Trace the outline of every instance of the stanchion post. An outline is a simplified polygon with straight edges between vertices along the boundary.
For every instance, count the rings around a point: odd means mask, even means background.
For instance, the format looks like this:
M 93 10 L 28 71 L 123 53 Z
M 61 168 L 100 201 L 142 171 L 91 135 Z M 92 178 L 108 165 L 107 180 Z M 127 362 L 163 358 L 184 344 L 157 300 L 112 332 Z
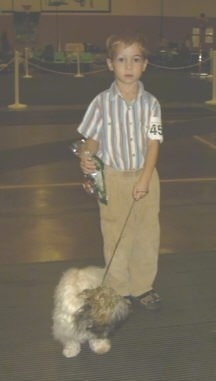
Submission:
M 213 77 L 213 54 L 214 50 L 211 48 L 209 52 L 209 56 L 210 64 L 209 73 L 208 77 L 211 78 Z
M 215 49 L 212 53 L 212 72 L 213 76 L 212 85 L 212 99 L 208 101 L 204 102 L 207 104 L 212 105 L 216 105 L 216 51 Z
M 77 74 L 76 72 L 75 77 L 82 77 L 85 75 L 81 74 L 80 65 L 80 53 L 78 52 L 76 53 L 77 65 Z
M 29 74 L 29 61 L 28 63 L 29 57 L 29 48 L 26 47 L 24 50 L 24 61 L 25 75 L 22 77 L 27 78 L 32 78 L 32 75 Z
M 28 106 L 25 104 L 21 104 L 19 101 L 19 63 L 20 59 L 19 56 L 19 52 L 17 51 L 15 51 L 14 64 L 14 97 L 15 103 L 8 106 L 10 109 L 14 109 L 17 110 L 22 109 L 26 107 Z
M 202 64 L 203 56 L 202 49 L 200 46 L 198 57 L 198 72 L 200 76 L 202 73 Z

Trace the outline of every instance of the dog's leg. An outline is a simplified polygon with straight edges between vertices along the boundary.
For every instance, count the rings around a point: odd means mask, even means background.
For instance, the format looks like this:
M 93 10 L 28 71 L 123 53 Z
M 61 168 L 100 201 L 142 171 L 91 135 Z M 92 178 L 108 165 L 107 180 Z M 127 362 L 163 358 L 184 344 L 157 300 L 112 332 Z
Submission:
M 81 346 L 79 342 L 72 341 L 74 342 L 68 342 L 64 347 L 63 351 L 63 355 L 68 358 L 74 357 L 78 355 L 79 354 L 81 350 Z
M 103 354 L 107 352 L 111 349 L 111 343 L 109 339 L 100 339 L 94 338 L 96 339 L 90 339 L 89 341 L 89 345 L 92 351 L 93 351 L 98 354 Z

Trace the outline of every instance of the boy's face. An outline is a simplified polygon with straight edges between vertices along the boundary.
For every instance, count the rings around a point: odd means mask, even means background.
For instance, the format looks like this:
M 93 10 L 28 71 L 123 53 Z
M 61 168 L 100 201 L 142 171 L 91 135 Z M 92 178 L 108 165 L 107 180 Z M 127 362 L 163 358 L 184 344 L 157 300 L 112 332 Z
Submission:
M 116 48 L 114 57 L 112 59 L 108 58 L 107 63 L 109 70 L 113 71 L 115 75 L 116 80 L 126 84 L 130 84 L 136 82 L 140 78 L 142 74 L 145 70 L 147 65 L 147 59 L 143 57 L 141 48 L 138 42 L 128 46 L 123 43 L 119 43 Z

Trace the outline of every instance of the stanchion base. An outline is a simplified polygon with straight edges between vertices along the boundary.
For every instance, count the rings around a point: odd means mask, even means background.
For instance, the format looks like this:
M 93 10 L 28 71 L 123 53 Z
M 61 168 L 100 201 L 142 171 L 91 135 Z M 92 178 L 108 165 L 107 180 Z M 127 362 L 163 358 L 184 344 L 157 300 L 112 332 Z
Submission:
M 210 73 L 207 77 L 208 80 L 211 81 L 213 80 L 213 75 L 211 74 Z
M 32 75 L 24 75 L 23 78 L 32 78 Z
M 27 105 L 26 104 L 14 103 L 15 104 L 8 105 L 8 108 L 16 110 L 22 109 L 27 107 Z
M 79 78 L 81 78 L 85 76 L 82 74 L 77 74 L 75 75 L 74 76 L 74 77 Z
M 216 105 L 216 99 L 211 99 L 213 100 L 205 101 L 206 104 L 211 105 Z
M 207 79 L 209 75 L 209 74 L 204 72 L 202 73 L 191 73 L 191 77 L 194 78 L 203 79 Z

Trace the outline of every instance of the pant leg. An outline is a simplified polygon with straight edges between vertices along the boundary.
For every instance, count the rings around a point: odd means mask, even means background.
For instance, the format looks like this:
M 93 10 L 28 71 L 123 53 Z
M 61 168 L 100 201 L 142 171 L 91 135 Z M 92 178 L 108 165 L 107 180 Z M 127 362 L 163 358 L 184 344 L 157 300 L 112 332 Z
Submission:
M 103 237 L 104 251 L 104 256 L 106 264 L 108 265 L 116 246 L 117 241 L 121 238 L 119 244 L 112 261 L 108 274 L 106 283 L 112 287 L 121 295 L 129 295 L 129 280 L 128 261 L 128 257 L 130 254 L 130 248 L 132 240 L 128 239 L 128 222 L 121 237 L 120 235 L 130 207 L 133 201 L 132 196 L 132 190 L 129 189 L 127 180 L 121 171 L 116 171 L 109 167 L 105 167 L 104 173 L 107 193 L 108 197 L 108 205 L 99 204 L 100 210 L 101 229 Z
M 134 240 L 133 249 L 131 253 L 129 261 L 130 287 L 130 291 L 131 295 L 137 296 L 150 290 L 153 286 L 158 269 L 158 261 L 160 241 L 160 228 L 159 219 L 160 197 L 160 188 L 158 175 L 156 169 L 153 173 L 149 192 L 147 196 L 140 200 L 135 204 L 134 217 Z
M 121 232 L 133 200 L 132 195 L 132 191 L 134 183 L 140 174 L 140 171 L 127 171 L 129 172 L 116 171 L 109 167 L 105 169 L 105 179 L 108 197 L 108 206 L 100 204 L 101 227 L 104 243 L 104 255 L 106 264 L 108 264 L 115 248 L 116 244 L 120 236 L 120 241 L 112 261 L 107 278 L 107 283 L 115 289 L 120 295 L 137 295 L 151 288 L 157 271 L 157 264 L 159 240 L 159 225 L 158 220 L 159 198 L 159 186 L 154 187 L 159 183 L 156 171 L 153 176 L 154 180 L 150 188 L 150 192 L 147 197 L 135 203 L 130 216 L 121 237 Z M 157 195 L 157 200 L 154 199 Z

